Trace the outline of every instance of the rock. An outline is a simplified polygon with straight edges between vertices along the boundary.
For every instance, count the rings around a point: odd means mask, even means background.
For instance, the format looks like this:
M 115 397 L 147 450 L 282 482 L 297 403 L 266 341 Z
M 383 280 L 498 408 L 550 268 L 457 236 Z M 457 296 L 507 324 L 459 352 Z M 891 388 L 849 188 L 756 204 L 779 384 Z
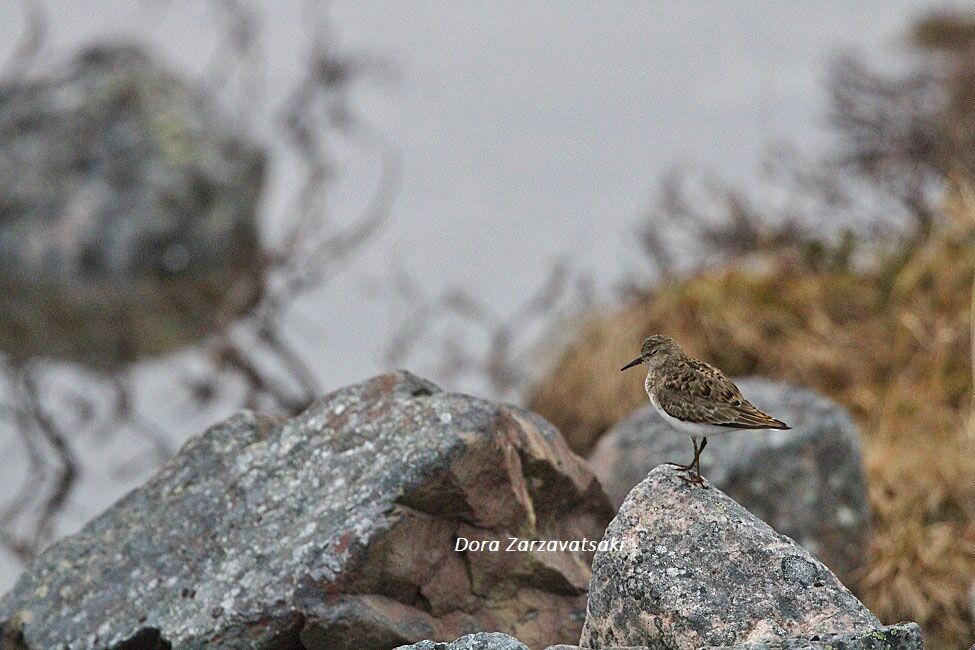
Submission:
M 834 634 L 877 629 L 881 624 L 826 567 L 796 543 L 775 531 L 716 488 L 704 489 L 686 484 L 675 469 L 661 465 L 632 490 L 606 532 L 606 539 L 617 542 L 618 551 L 598 551 L 594 560 L 587 615 L 579 645 L 591 648 L 633 645 L 687 649 L 761 642 L 770 643 L 790 636 Z
M 969 592 L 969 615 L 972 622 L 975 623 L 975 581 L 973 581 L 970 587 Z
M 923 650 L 923 642 L 920 629 L 916 623 L 904 623 L 895 625 L 839 634 L 794 636 L 767 643 L 760 642 L 731 646 L 710 646 L 704 650 Z M 601 646 L 600 650 L 652 650 L 647 646 Z M 585 650 L 582 646 L 560 644 L 546 648 L 545 650 Z
M 414 644 L 401 646 L 395 650 L 530 650 L 527 646 L 513 637 L 500 633 L 481 632 L 467 635 L 449 643 L 426 640 Z
M 583 460 L 571 453 L 556 430 L 534 413 L 448 392 L 404 372 L 382 375 L 323 397 L 298 417 L 282 422 L 251 413 L 238 414 L 193 438 L 155 477 L 73 535 L 54 544 L 34 561 L 0 603 L 0 624 L 16 620 L 28 648 L 102 648 L 146 638 L 177 647 L 219 647 L 389 648 L 423 639 L 450 639 L 486 629 L 508 632 L 534 647 L 578 639 L 584 617 L 591 553 L 570 550 L 517 553 L 454 550 L 459 537 L 503 545 L 509 535 L 550 540 L 599 539 L 612 514 L 607 498 Z
M 847 633 L 790 637 L 774 643 L 755 643 L 736 646 L 725 646 L 719 650 L 886 650 L 923 650 L 924 646 L 920 628 L 916 623 L 902 623 L 900 624 Z
M 600 650 L 651 650 L 646 646 L 603 646 Z M 544 650 L 586 650 L 579 645 L 572 645 L 560 644 L 558 645 L 550 646 Z
M 134 47 L 108 46 L 89 50 L 46 79 L 10 82 L 0 88 L 0 296 L 0 349 L 19 357 L 42 356 L 110 368 L 178 348 L 211 333 L 215 324 L 250 307 L 262 292 L 263 272 L 256 218 L 265 157 L 262 151 L 242 137 L 235 125 L 199 93 Z
M 748 400 L 794 427 L 787 431 L 742 431 L 709 437 L 702 459 L 702 471 L 709 481 L 779 532 L 793 538 L 835 572 L 845 584 L 854 584 L 854 577 L 863 563 L 869 539 L 871 516 L 863 470 L 863 457 L 859 433 L 846 410 L 812 390 L 756 378 L 736 381 Z M 620 505 L 632 487 L 644 479 L 651 469 L 668 461 L 687 463 L 693 454 L 689 437 L 674 431 L 649 403 L 615 426 L 600 440 L 589 461 L 616 506 Z

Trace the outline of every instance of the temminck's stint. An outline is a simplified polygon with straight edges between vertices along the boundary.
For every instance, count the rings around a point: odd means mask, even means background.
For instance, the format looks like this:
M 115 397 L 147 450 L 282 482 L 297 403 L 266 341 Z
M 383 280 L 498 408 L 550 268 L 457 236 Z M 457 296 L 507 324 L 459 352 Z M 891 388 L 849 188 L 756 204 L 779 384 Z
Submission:
M 672 338 L 661 335 L 654 335 L 643 341 L 640 356 L 621 368 L 622 371 L 643 363 L 648 367 L 645 388 L 652 404 L 662 417 L 676 429 L 690 435 L 694 448 L 694 459 L 687 465 L 668 463 L 690 474 L 684 480 L 695 485 L 704 483 L 700 472 L 700 456 L 707 443 L 707 436 L 745 429 L 790 429 L 787 425 L 761 411 L 744 398 L 734 383 L 717 368 L 687 355 Z

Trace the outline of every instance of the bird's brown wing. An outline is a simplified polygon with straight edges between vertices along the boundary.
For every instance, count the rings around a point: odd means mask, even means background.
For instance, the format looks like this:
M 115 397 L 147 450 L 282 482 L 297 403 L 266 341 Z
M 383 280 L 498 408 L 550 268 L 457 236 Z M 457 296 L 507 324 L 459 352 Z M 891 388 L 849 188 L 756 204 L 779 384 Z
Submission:
M 693 360 L 688 360 L 656 385 L 656 396 L 661 408 L 673 417 L 688 422 L 747 429 L 789 429 L 786 424 L 764 413 L 745 399 L 732 381 L 719 370 L 707 364 Z

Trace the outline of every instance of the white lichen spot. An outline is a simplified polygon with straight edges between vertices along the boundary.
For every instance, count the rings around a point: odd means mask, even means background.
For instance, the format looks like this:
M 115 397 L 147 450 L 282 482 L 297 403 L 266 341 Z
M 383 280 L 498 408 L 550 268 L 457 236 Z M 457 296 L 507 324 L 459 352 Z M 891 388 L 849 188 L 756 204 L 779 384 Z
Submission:
M 313 543 L 310 543 L 297 547 L 292 551 L 292 560 L 295 562 L 299 562 L 314 545 Z

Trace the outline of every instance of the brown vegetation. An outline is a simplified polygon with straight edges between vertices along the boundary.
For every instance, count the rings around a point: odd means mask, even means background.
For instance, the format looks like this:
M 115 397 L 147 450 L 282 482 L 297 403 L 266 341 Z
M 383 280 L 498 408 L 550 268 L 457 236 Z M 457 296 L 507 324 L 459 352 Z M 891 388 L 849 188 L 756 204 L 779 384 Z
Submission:
M 968 647 L 975 631 L 968 614 L 969 592 L 975 578 L 975 407 L 973 403 L 975 276 L 975 21 L 941 15 L 918 24 L 914 40 L 926 54 L 909 73 L 896 78 L 872 73 L 851 57 L 840 61 L 832 70 L 830 119 L 838 145 L 831 155 L 787 169 L 789 208 L 765 211 L 737 189 L 708 187 L 702 196 L 671 178 L 640 234 L 644 249 L 659 274 L 655 283 L 635 281 L 637 292 L 619 312 L 585 322 L 548 377 L 533 388 L 530 406 L 560 427 L 575 451 L 588 454 L 599 435 L 645 401 L 642 384 L 616 370 L 632 357 L 644 337 L 655 332 L 672 335 L 690 352 L 735 375 L 758 374 L 815 387 L 849 408 L 862 430 L 869 492 L 874 514 L 874 536 L 854 590 L 884 622 L 913 619 L 924 627 L 929 648 Z M 668 227 L 690 236 L 705 267 L 689 273 L 673 262 Z
M 788 251 L 744 258 L 723 268 L 703 271 L 687 279 L 667 281 L 619 312 L 587 323 L 547 380 L 538 385 L 531 399 L 531 407 L 559 426 L 575 450 L 586 454 L 603 431 L 646 401 L 641 382 L 617 371 L 649 333 L 671 334 L 692 353 L 736 375 L 760 374 L 815 387 L 849 408 L 863 431 L 870 496 L 875 514 L 875 535 L 857 591 L 884 622 L 913 618 L 950 648 L 970 640 L 971 627 L 965 616 L 970 583 L 975 573 L 975 451 L 969 426 L 972 403 L 971 322 L 973 270 L 975 266 L 975 211 L 959 209 L 955 220 L 921 240 L 878 256 L 878 263 L 867 269 L 813 270 Z

